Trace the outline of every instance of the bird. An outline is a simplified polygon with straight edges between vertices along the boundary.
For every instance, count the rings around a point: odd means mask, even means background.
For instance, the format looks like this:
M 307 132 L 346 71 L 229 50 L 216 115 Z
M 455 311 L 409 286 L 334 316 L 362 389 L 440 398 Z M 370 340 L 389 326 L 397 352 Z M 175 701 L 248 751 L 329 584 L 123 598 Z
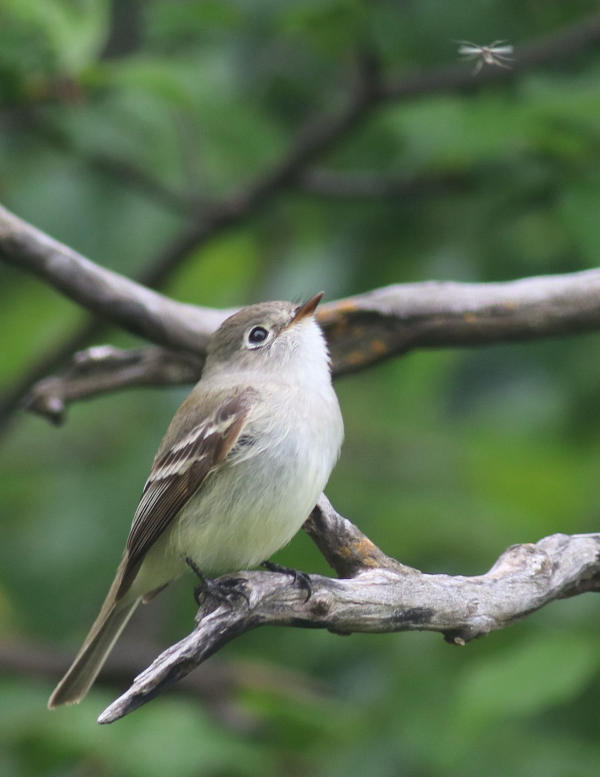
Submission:
M 176 412 L 160 444 L 133 520 L 120 565 L 99 613 L 70 668 L 57 685 L 48 702 L 49 709 L 80 702 L 88 692 L 113 647 L 139 603 L 149 601 L 190 567 L 208 575 L 258 566 L 291 540 L 313 509 L 339 456 L 344 434 L 342 415 L 333 386 L 327 343 L 314 315 L 323 292 L 301 305 L 281 300 L 246 306 L 225 320 L 208 341 L 202 377 Z

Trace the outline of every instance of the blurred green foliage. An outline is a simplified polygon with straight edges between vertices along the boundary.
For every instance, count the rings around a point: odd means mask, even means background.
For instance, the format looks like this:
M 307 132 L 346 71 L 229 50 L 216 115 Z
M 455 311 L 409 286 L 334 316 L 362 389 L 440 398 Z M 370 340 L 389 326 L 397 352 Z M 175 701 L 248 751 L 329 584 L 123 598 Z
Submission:
M 342 105 L 359 51 L 377 52 L 385 78 L 456 61 L 455 39 L 526 41 L 583 18 L 597 3 L 530 0 L 444 3 L 341 0 L 175 0 L 5 0 L 0 9 L 0 199 L 18 214 L 105 266 L 135 276 L 182 227 L 185 217 L 91 160 L 96 154 L 135 165 L 172 190 L 204 198 L 230 194 L 278 161 L 306 119 Z M 351 636 L 287 629 L 253 632 L 222 651 L 223 659 L 286 668 L 324 686 L 323 697 L 280 692 L 257 682 L 235 693 L 235 701 L 256 723 L 250 732 L 228 727 L 187 696 L 163 696 L 122 722 L 100 729 L 94 719 L 114 694 L 99 685 L 82 706 L 48 713 L 44 705 L 54 681 L 4 674 L 0 677 L 0 774 L 20 777 L 297 775 L 389 777 L 592 777 L 598 774 L 599 623 L 596 600 L 589 595 L 551 606 L 511 629 L 457 650 L 431 634 Z M 589 51 L 475 95 L 445 95 L 385 105 L 319 162 L 328 169 L 351 173 L 465 176 L 465 186 L 382 200 L 333 199 L 294 189 L 281 194 L 244 225 L 220 235 L 193 252 L 165 289 L 179 299 L 214 306 L 239 305 L 266 298 L 300 298 L 324 287 L 329 299 L 394 282 L 436 279 L 487 281 L 581 269 L 597 264 L 600 187 L 600 57 Z M 598 530 L 600 439 L 598 335 L 475 350 L 415 353 L 337 383 L 348 432 L 344 452 L 327 490 L 334 503 L 390 554 L 428 571 L 474 574 L 487 569 L 507 545 L 556 533 Z M 135 390 L 73 406 L 66 426 L 54 429 L 38 418 L 20 414 L 1 448 L 0 638 L 77 649 L 112 576 L 156 445 L 184 390 Z M 0 306 L 3 328 L 0 380 L 6 387 L 84 318 L 78 308 L 33 279 L 0 264 Z M 182 582 L 148 610 L 159 645 L 166 646 L 190 629 L 194 611 L 189 583 Z M 327 566 L 305 536 L 298 536 L 278 557 L 282 563 L 325 573 Z M 112 331 L 105 339 L 127 345 L 134 338 Z

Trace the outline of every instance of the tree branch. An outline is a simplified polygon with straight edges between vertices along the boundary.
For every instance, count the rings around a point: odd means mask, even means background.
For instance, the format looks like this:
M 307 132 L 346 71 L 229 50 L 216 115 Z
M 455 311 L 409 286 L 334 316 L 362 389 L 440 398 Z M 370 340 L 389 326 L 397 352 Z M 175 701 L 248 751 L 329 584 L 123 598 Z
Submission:
M 135 679 L 130 688 L 100 715 L 99 723 L 114 722 L 147 702 L 187 674 L 228 642 L 246 632 L 263 625 L 279 625 L 327 629 L 338 634 L 391 632 L 421 630 L 441 632 L 450 643 L 461 646 L 471 640 L 507 626 L 539 609 L 550 601 L 600 589 L 600 534 L 578 535 L 552 535 L 537 542 L 511 546 L 485 575 L 470 577 L 426 574 L 390 559 L 350 522 L 335 511 L 323 495 L 306 527 L 343 579 L 311 575 L 312 594 L 307 601 L 305 591 L 290 583 L 289 575 L 265 572 L 236 573 L 235 577 L 243 579 L 243 589 L 248 602 L 241 598 L 238 607 L 208 599 L 198 610 L 196 628 L 185 638 L 169 648 Z
M 473 187 L 478 178 L 476 171 L 444 171 L 406 175 L 398 175 L 371 173 L 353 173 L 332 171 L 325 169 L 313 169 L 308 171 L 299 178 L 298 187 L 303 191 L 315 196 L 342 199 L 376 199 L 439 195 L 458 190 L 466 190 Z
M 509 282 L 472 284 L 448 282 L 429 282 L 393 285 L 323 305 L 318 314 L 330 346 L 333 370 L 336 376 L 361 370 L 375 363 L 415 348 L 470 346 L 599 330 L 600 326 L 600 268 L 566 275 L 533 277 Z M 125 352 L 107 346 L 81 354 L 64 374 L 39 381 L 23 400 L 28 408 L 60 422 L 67 402 L 126 386 L 194 382 L 200 375 L 207 338 L 231 311 L 203 308 L 180 303 L 97 265 L 39 231 L 0 207 L 0 251 L 9 261 L 34 272 L 79 303 L 96 311 L 101 316 L 177 353 L 158 348 Z
M 393 285 L 324 305 L 319 313 L 319 320 L 329 341 L 336 375 L 357 371 L 390 357 L 400 355 L 415 348 L 432 348 L 482 345 L 517 340 L 526 340 L 600 329 L 600 268 L 571 274 L 531 277 L 513 281 L 492 283 L 425 282 Z
M 124 350 L 107 345 L 93 347 L 75 354 L 72 364 L 61 374 L 45 378 L 35 384 L 22 400 L 23 408 L 47 418 L 56 424 L 63 423 L 67 404 L 79 400 L 110 392 L 138 386 L 152 386 L 186 384 L 195 383 L 200 377 L 204 361 L 202 356 L 155 347 Z
M 202 354 L 209 335 L 226 316 L 227 312 L 176 302 L 117 273 L 97 265 L 73 250 L 53 239 L 0 206 L 0 256 L 10 263 L 34 273 L 76 302 L 106 320 L 160 345 L 168 345 Z

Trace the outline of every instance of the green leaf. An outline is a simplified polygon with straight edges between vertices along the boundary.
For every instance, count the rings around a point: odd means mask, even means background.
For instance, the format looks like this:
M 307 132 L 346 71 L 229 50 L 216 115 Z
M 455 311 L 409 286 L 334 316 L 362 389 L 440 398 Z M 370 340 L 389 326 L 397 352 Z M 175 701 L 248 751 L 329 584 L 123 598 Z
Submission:
M 600 661 L 600 654 L 591 637 L 570 633 L 535 637 L 501 653 L 471 666 L 466 672 L 457 694 L 456 709 L 458 718 L 483 725 L 508 716 L 528 716 L 536 714 L 551 706 L 564 703 L 578 695 L 592 675 L 597 671 Z
M 65 0 L 5 0 L 5 7 L 8 12 L 42 31 L 50 44 L 60 64 L 61 71 L 71 74 L 77 74 L 96 57 L 107 35 L 109 16 L 109 4 L 107 0 L 80 0 L 76 2 Z

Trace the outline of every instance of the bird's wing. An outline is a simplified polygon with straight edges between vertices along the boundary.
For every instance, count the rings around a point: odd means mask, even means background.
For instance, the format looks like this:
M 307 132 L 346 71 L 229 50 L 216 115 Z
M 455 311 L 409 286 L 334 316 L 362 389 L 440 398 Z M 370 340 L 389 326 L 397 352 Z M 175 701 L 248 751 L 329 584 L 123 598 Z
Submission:
M 135 514 L 126 547 L 126 564 L 117 594 L 117 600 L 128 590 L 148 550 L 164 531 L 190 498 L 201 486 L 209 474 L 223 464 L 241 436 L 249 413 L 256 399 L 256 392 L 249 388 L 233 396 L 225 397 L 215 410 L 203 419 L 182 437 L 157 455 Z

